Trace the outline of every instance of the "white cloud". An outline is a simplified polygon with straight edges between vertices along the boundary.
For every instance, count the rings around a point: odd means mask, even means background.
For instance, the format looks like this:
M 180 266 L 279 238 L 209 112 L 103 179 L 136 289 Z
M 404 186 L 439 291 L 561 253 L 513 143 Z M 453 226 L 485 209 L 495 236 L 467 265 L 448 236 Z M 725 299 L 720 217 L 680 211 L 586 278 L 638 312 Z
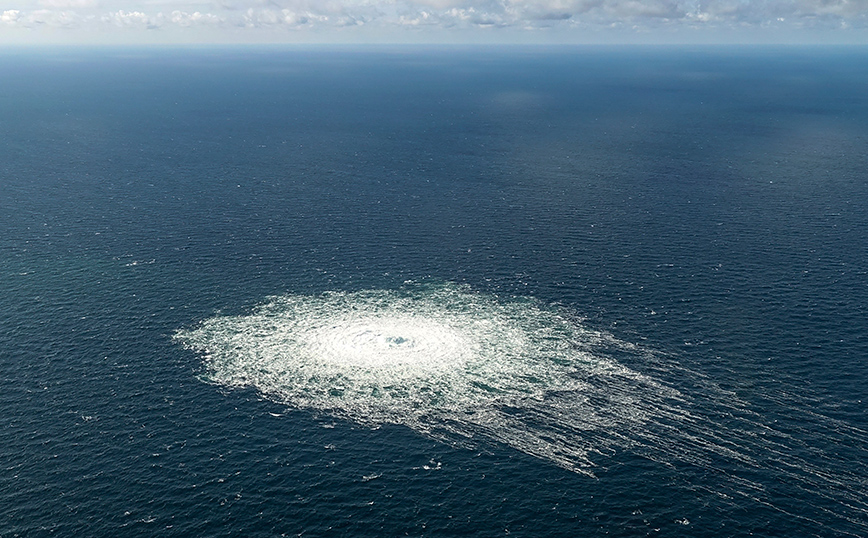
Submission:
M 10 24 L 14 24 L 19 20 L 20 10 L 4 10 L 0 15 L 0 23 Z
M 117 26 L 127 28 L 139 28 L 154 29 L 158 28 L 163 24 L 164 20 L 162 13 L 159 13 L 154 16 L 150 16 L 143 12 L 139 11 L 131 11 L 119 10 L 117 11 L 103 15 L 102 20 L 104 22 L 111 23 Z
M 795 32 L 809 29 L 839 33 L 850 27 L 849 35 L 868 42 L 868 35 L 859 37 L 858 29 L 868 29 L 868 0 L 447 0 L 7 0 L 0 22 L 4 26 L 32 28 L 51 27 L 79 28 L 92 32 L 123 29 L 160 29 L 190 36 L 182 40 L 193 41 L 200 35 L 219 41 L 219 31 L 243 40 L 269 29 L 295 29 L 294 35 L 303 37 L 308 30 L 321 37 L 333 32 L 351 40 L 354 34 L 362 40 L 379 35 L 388 35 L 401 41 L 401 36 L 437 35 L 472 36 L 474 32 L 493 40 L 512 39 L 528 30 L 540 30 L 532 35 L 550 35 L 562 40 L 614 28 L 624 32 L 640 30 L 649 35 L 656 31 L 684 30 L 700 35 L 707 30 L 719 32 L 754 31 L 756 35 L 771 27 Z
M 790 22 L 800 25 L 821 25 L 825 23 L 855 22 L 864 24 L 868 18 L 868 3 L 864 0 L 762 0 L 751 2 L 740 0 L 704 0 L 698 2 L 692 15 L 697 19 L 706 22 L 728 22 L 745 25 L 762 25 L 771 22 Z
M 289 9 L 258 9 L 250 8 L 243 16 L 243 25 L 247 27 L 255 28 L 281 26 L 288 27 L 296 27 L 310 26 L 317 23 L 326 23 L 330 22 L 328 16 L 309 12 L 296 12 Z
M 3 11 L 0 15 L 0 23 L 12 26 L 24 28 L 35 29 L 42 27 L 55 28 L 77 28 L 87 18 L 73 11 L 65 10 L 59 10 L 39 9 L 28 11 L 14 9 Z
M 169 20 L 172 23 L 184 27 L 188 27 L 196 25 L 217 25 L 223 22 L 223 19 L 210 13 L 202 13 L 198 11 L 191 13 L 178 10 L 174 10 L 170 15 Z

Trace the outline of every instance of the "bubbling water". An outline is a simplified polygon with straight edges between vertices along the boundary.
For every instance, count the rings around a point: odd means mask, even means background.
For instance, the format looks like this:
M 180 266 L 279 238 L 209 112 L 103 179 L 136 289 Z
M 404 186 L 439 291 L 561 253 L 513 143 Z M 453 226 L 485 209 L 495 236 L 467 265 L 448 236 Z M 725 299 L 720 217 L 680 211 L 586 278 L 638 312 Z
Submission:
M 208 381 L 227 386 L 252 386 L 270 398 L 297 408 L 321 411 L 366 425 L 402 424 L 428 435 L 453 441 L 486 437 L 577 471 L 589 472 L 590 454 L 630 443 L 624 432 L 660 413 L 661 401 L 679 397 L 677 392 L 622 366 L 594 350 L 602 345 L 627 346 L 601 333 L 589 330 L 563 312 L 527 298 L 504 300 L 455 285 L 408 284 L 398 290 L 374 290 L 274 297 L 247 315 L 213 317 L 191 330 L 178 331 L 176 338 L 205 357 Z
M 576 472 L 592 475 L 595 461 L 624 450 L 667 465 L 710 470 L 705 475 L 722 477 L 709 489 L 742 510 L 740 499 L 751 499 L 795 518 L 818 524 L 833 534 L 865 535 L 868 526 L 863 474 L 837 470 L 838 456 L 806 445 L 805 432 L 818 431 L 817 443 L 835 442 L 848 447 L 868 447 L 868 433 L 814 412 L 802 400 L 780 402 L 803 425 L 797 437 L 754 412 L 749 403 L 662 355 L 588 328 L 568 312 L 527 298 L 502 299 L 460 286 L 407 283 L 398 290 L 376 290 L 273 297 L 247 315 L 212 317 L 193 329 L 177 331 L 175 339 L 204 356 L 207 381 L 229 387 L 251 386 L 274 401 L 371 426 L 396 423 L 445 442 L 474 446 L 487 440 L 502 444 Z M 796 484 L 804 493 L 802 501 L 783 496 L 774 504 L 756 495 L 781 483 Z M 642 374 L 616 362 L 615 356 L 643 368 Z M 681 391 L 668 384 L 676 379 Z

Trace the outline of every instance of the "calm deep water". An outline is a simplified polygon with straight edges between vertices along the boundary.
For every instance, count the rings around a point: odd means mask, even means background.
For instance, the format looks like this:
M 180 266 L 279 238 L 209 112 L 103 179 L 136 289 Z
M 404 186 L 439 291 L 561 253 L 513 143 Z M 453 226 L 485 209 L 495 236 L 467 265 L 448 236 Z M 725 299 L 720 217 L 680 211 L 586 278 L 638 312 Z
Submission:
M 868 530 L 868 65 L 865 48 L 674 48 L 476 49 L 180 48 L 164 49 L 5 51 L 0 60 L 0 536 L 728 536 L 867 536 Z

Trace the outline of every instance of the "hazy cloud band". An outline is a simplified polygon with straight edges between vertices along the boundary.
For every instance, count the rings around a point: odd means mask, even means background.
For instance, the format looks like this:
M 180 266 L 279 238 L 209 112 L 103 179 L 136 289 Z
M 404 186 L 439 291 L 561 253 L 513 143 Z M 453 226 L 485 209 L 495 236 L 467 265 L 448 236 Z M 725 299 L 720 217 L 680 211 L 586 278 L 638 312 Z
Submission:
M 347 40 L 357 28 L 398 36 L 442 32 L 469 32 L 489 30 L 495 37 L 498 29 L 507 29 L 511 34 L 548 32 L 565 33 L 592 30 L 635 32 L 715 30 L 752 31 L 779 29 L 797 32 L 802 30 L 828 32 L 864 29 L 868 24 L 868 0 L 758 0 L 533 0 L 529 1 L 501 0 L 346 0 L 324 1 L 296 0 L 235 0 L 195 1 L 143 0 L 136 2 L 109 0 L 6 0 L 0 6 L 0 36 L 9 37 L 17 29 L 28 29 L 31 36 L 41 30 L 61 29 L 116 33 L 120 30 L 147 31 L 208 39 L 230 34 L 240 38 L 260 32 L 306 34 L 341 32 Z

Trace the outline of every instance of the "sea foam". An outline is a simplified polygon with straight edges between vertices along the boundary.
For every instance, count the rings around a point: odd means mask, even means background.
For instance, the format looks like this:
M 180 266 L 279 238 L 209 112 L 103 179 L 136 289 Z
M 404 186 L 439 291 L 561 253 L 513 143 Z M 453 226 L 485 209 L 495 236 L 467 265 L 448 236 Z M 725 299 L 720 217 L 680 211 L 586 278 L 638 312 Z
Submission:
M 189 330 L 178 331 L 176 338 L 205 357 L 208 381 L 226 386 L 252 386 L 270 398 L 296 408 L 321 411 L 365 425 L 402 424 L 427 435 L 455 439 L 488 438 L 577 471 L 590 472 L 589 454 L 632 442 L 624 432 L 671 408 L 662 401 L 680 397 L 676 391 L 625 367 L 594 350 L 603 344 L 629 346 L 599 332 L 587 329 L 566 312 L 527 298 L 502 299 L 453 284 L 425 285 L 408 283 L 399 290 L 373 290 L 273 297 L 247 315 L 214 317 Z
M 409 282 L 397 289 L 274 296 L 245 315 L 211 317 L 193 328 L 176 332 L 175 339 L 204 357 L 206 381 L 228 387 L 252 387 L 273 401 L 369 426 L 399 424 L 441 441 L 472 447 L 481 442 L 500 443 L 575 472 L 593 476 L 599 461 L 625 450 L 666 465 L 705 470 L 728 478 L 713 492 L 737 506 L 744 500 L 768 505 L 795 518 L 807 518 L 786 504 L 771 505 L 756 495 L 768 486 L 757 478 L 798 485 L 813 511 L 836 514 L 837 523 L 862 525 L 867 508 L 860 476 L 834 471 L 836 456 L 812 447 L 812 461 L 803 457 L 804 443 L 752 410 L 748 403 L 664 355 L 587 327 L 570 311 L 523 297 L 502 298 L 450 283 L 434 285 Z M 868 445 L 868 433 L 811 412 L 800 412 L 798 401 L 787 404 L 808 424 L 849 446 Z

